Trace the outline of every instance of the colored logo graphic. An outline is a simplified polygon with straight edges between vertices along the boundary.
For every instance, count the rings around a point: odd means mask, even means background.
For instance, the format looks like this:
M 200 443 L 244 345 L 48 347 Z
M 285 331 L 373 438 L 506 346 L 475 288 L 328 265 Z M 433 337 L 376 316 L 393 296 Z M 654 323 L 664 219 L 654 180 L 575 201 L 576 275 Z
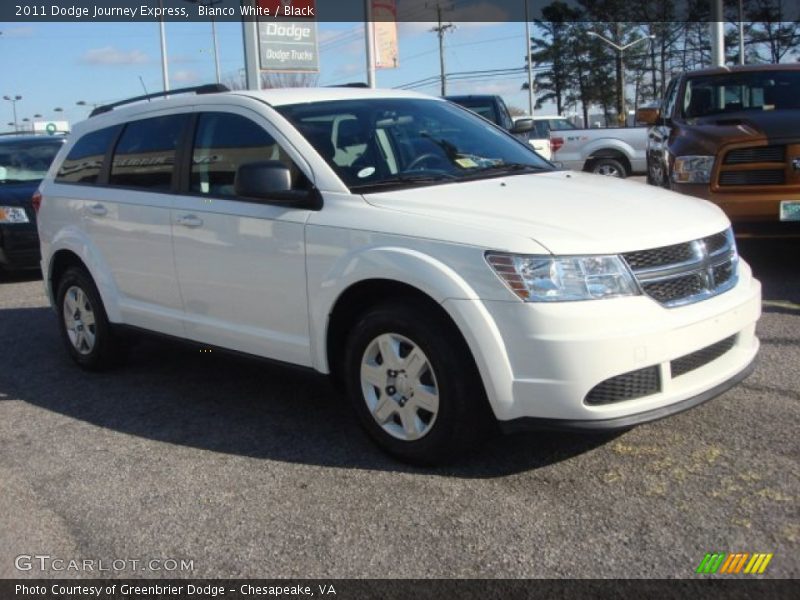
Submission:
M 766 571 L 767 566 L 773 557 L 773 553 L 734 553 L 730 554 L 722 553 L 706 553 L 702 561 L 696 570 L 696 573 L 703 574 L 762 574 Z

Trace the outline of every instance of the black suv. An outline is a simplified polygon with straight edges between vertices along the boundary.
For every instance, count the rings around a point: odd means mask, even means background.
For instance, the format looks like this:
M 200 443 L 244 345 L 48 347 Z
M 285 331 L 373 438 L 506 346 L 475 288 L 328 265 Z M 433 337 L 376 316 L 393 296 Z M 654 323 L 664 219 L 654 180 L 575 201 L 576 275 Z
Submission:
M 35 212 L 32 205 L 33 196 L 55 157 L 65 141 L 64 136 L 26 135 L 0 135 L 0 270 L 39 269 L 40 253 Z

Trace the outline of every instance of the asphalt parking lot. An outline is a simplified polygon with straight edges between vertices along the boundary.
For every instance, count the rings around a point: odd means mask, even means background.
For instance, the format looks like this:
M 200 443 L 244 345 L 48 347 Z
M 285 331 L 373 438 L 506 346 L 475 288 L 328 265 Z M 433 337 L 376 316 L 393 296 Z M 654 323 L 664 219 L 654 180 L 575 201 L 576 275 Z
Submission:
M 326 380 L 288 369 L 154 340 L 139 342 L 125 367 L 105 374 L 84 374 L 70 363 L 57 338 L 56 323 L 37 278 L 0 276 L 0 339 L 3 343 L 0 399 L 0 577 L 97 576 L 96 572 L 17 571 L 13 564 L 18 555 L 47 555 L 64 559 L 185 559 L 193 561 L 191 571 L 124 570 L 103 575 L 221 577 L 691 577 L 706 551 L 775 553 L 764 577 L 798 577 L 800 466 L 800 281 L 798 241 L 742 241 L 740 249 L 764 284 L 765 306 L 758 330 L 763 344 L 756 372 L 742 385 L 692 411 L 617 435 L 596 436 L 532 433 L 495 439 L 454 466 L 430 470 L 410 468 L 392 461 L 370 444 Z

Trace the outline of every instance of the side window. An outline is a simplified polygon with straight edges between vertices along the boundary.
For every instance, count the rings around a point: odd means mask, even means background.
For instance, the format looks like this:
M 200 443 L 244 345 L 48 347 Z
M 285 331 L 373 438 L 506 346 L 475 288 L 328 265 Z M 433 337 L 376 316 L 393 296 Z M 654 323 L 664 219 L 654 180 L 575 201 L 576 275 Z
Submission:
M 89 133 L 80 138 L 72 148 L 58 170 L 55 181 L 61 183 L 95 184 L 103 168 L 105 156 L 110 145 L 119 131 L 119 126 L 114 126 Z
M 166 191 L 170 189 L 175 162 L 176 149 L 184 126 L 187 120 L 187 115 L 175 115 L 141 120 L 128 123 L 115 149 L 109 181 L 110 185 L 138 188 L 149 191 Z
M 255 122 L 239 115 L 227 113 L 202 113 L 199 118 L 193 145 L 190 186 L 191 192 L 219 196 L 235 196 L 234 183 L 237 170 L 243 164 L 265 161 L 279 161 L 285 164 L 292 172 L 294 187 L 306 187 L 307 182 L 288 156 L 271 135 Z
M 673 115 L 677 96 L 677 92 L 679 85 L 679 79 L 675 78 L 669 84 L 665 95 L 664 104 L 662 115 L 663 118 L 671 118 Z
M 508 130 L 513 129 L 513 120 L 511 117 L 506 105 L 502 99 L 498 98 L 498 110 L 500 119 L 499 124 L 504 128 Z

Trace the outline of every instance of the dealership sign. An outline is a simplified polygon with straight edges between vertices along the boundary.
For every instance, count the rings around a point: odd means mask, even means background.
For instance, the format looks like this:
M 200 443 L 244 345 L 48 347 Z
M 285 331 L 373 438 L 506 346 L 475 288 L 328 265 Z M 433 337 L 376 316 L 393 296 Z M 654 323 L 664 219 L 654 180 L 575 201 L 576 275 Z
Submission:
M 315 18 L 315 0 L 259 0 L 259 6 L 269 9 L 269 17 L 261 17 L 258 21 L 258 38 L 260 65 L 260 70 L 276 72 L 319 72 L 319 55 L 317 31 L 317 24 Z

